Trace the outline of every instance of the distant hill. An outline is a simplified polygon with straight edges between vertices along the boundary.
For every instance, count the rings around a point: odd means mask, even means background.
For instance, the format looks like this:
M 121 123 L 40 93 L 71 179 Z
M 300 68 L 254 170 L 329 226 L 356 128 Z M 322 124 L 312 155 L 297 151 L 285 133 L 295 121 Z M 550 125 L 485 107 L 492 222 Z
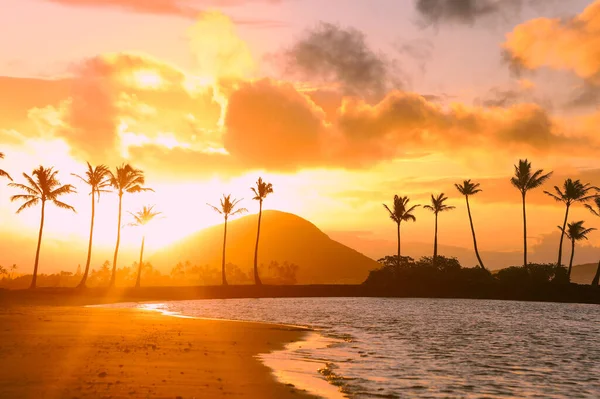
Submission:
M 571 274 L 571 281 L 575 283 L 582 284 L 590 284 L 594 278 L 598 265 L 597 263 L 589 263 L 591 264 L 574 265 Z
M 259 253 L 259 264 L 266 268 L 271 261 L 294 263 L 299 266 L 297 278 L 299 284 L 343 283 L 362 283 L 372 269 L 380 267 L 376 261 L 330 238 L 312 223 L 296 215 L 278 211 L 268 210 L 263 212 Z M 223 225 L 218 225 L 203 230 L 152 254 L 148 258 L 155 268 L 169 271 L 176 263 L 189 261 L 193 264 L 220 267 L 221 263 L 223 236 Z M 258 215 L 254 214 L 228 222 L 227 253 L 227 263 L 233 263 L 246 272 L 252 271 Z

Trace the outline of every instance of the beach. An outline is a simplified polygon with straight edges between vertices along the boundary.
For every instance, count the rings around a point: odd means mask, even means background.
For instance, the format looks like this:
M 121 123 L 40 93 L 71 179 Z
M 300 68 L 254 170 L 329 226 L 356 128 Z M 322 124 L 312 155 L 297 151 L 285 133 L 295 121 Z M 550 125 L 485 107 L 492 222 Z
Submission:
M 282 349 L 287 344 L 301 339 L 306 332 L 297 328 L 266 324 L 173 317 L 167 317 L 157 312 L 132 309 L 113 309 L 89 307 L 0 306 L 0 398 L 210 398 L 233 397 L 256 398 L 310 398 L 307 393 L 275 380 L 271 370 L 260 362 L 256 355 Z

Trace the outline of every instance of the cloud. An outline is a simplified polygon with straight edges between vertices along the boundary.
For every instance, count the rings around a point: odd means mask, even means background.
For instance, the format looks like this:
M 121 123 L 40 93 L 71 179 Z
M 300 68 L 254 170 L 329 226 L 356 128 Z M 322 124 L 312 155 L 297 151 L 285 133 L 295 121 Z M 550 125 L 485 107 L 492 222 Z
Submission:
M 596 56 L 600 43 L 600 1 L 595 1 L 580 14 L 570 19 L 548 18 L 536 18 L 519 25 L 506 35 L 506 40 L 503 45 L 508 60 L 513 67 L 528 70 L 534 70 L 545 67 L 557 70 L 565 70 L 570 71 L 586 81 L 594 85 L 600 85 L 600 58 Z
M 191 19 L 195 19 L 202 15 L 207 9 L 218 7 L 232 7 L 246 5 L 251 5 L 260 3 L 275 4 L 279 4 L 284 0 L 46 0 L 46 1 L 67 6 L 79 7 L 100 8 L 100 7 L 118 9 L 134 13 L 145 14 L 175 16 Z M 250 19 L 238 19 L 234 22 L 244 25 L 252 25 L 264 27 L 276 27 L 284 25 L 280 21 L 272 20 Z
M 522 9 L 526 7 L 535 8 L 541 11 L 545 7 L 552 6 L 555 0 L 415 0 L 415 8 L 421 19 L 420 23 L 426 26 L 432 25 L 437 26 L 444 24 L 453 24 L 474 25 L 479 19 L 484 19 L 488 22 L 496 20 L 510 20 L 521 14 Z
M 516 105 L 522 103 L 532 103 L 537 104 L 547 110 L 552 109 L 552 104 L 550 100 L 545 98 L 540 98 L 535 95 L 535 85 L 531 81 L 524 79 L 517 81 L 518 84 L 512 84 L 507 87 L 492 87 L 484 96 L 478 97 L 474 100 L 474 104 L 486 107 L 506 107 Z
M 321 22 L 315 27 L 304 32 L 303 36 L 289 49 L 285 51 L 284 58 L 286 72 L 311 82 L 337 85 L 344 94 L 357 94 L 375 96 L 382 96 L 388 89 L 400 87 L 401 83 L 394 71 L 393 63 L 382 54 L 378 53 L 369 47 L 365 35 L 360 31 L 353 28 L 343 28 L 332 24 Z

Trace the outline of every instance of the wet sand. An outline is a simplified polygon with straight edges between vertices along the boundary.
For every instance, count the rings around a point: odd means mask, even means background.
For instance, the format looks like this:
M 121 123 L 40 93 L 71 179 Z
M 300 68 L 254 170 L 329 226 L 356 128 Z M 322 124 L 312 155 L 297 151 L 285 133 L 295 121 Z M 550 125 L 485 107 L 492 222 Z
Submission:
M 9 306 L 0 308 L 0 398 L 183 398 L 310 398 L 307 393 L 276 381 L 271 371 L 256 358 L 258 354 L 280 349 L 288 343 L 302 339 L 304 331 L 289 327 L 264 324 L 168 317 L 156 312 L 140 310 L 72 307 Z

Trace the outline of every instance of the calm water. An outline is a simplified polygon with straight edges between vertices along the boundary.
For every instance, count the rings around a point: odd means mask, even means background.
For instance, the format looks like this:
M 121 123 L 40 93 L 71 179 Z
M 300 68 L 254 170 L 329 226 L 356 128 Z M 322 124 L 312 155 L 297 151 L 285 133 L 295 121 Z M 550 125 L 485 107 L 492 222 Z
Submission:
M 320 334 L 314 334 L 309 341 L 290 346 L 286 351 L 265 357 L 265 362 L 278 370 L 279 378 L 302 385 L 314 378 L 311 386 L 325 396 L 347 396 L 353 398 L 507 398 L 600 398 L 600 306 L 591 305 L 470 300 L 351 298 L 323 298 L 287 299 L 246 299 L 179 301 L 149 306 L 190 316 L 272 322 L 313 327 Z

